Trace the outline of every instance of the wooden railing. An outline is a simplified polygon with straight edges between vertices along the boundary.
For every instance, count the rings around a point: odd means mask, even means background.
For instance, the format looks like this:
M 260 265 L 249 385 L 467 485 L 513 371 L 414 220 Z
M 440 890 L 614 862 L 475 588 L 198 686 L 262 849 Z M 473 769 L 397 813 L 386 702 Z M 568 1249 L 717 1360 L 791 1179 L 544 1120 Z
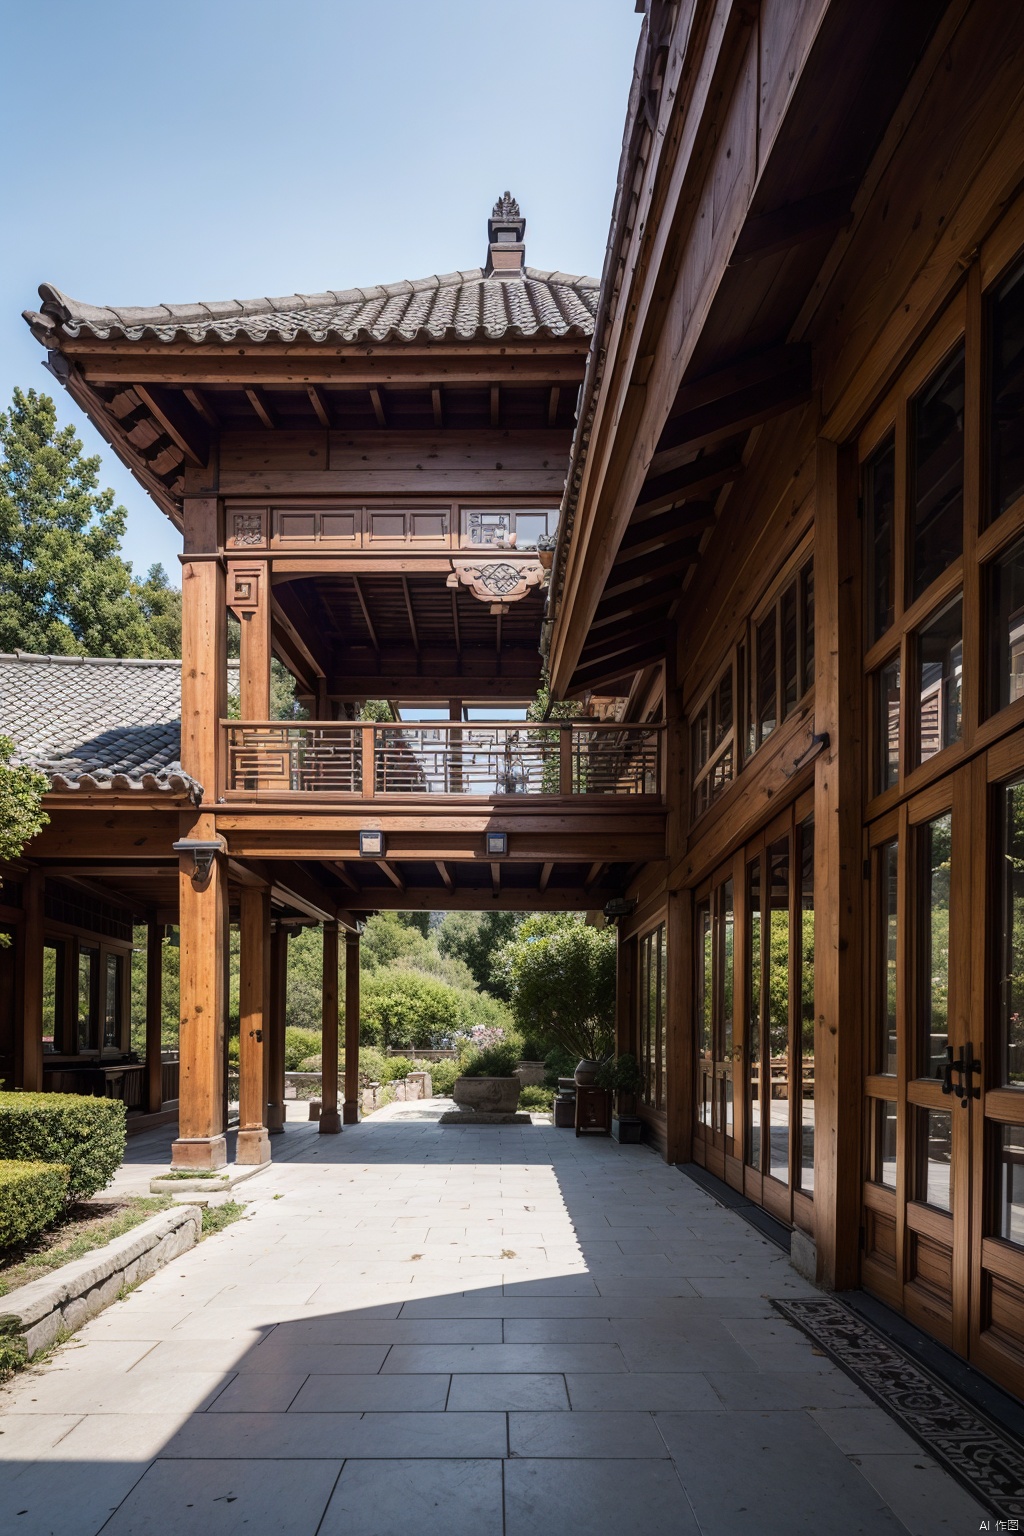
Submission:
M 511 796 L 660 796 L 662 777 L 662 728 L 655 725 L 622 725 L 582 720 L 550 723 L 439 723 L 224 722 L 224 792 L 234 795 L 318 794 L 369 799 L 381 796 L 436 795 L 489 798 Z

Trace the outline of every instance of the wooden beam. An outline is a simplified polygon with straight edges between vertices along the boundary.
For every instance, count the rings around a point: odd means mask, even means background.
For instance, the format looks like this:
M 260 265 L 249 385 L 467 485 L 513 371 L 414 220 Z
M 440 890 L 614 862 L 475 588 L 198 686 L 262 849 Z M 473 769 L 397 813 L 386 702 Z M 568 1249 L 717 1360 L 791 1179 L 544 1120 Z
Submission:
M 665 529 L 657 533 L 651 533 L 647 538 L 637 538 L 620 548 L 620 557 L 623 562 L 661 551 L 670 556 L 686 551 L 695 559 L 699 551 L 700 540 L 704 533 L 715 524 L 716 519 L 710 509 L 705 509 L 705 515 L 684 520 L 678 517 L 674 529 Z M 642 524 L 639 532 L 644 532 Z
M 788 345 L 742 360 L 679 389 L 674 407 L 663 430 L 650 465 L 649 475 L 659 475 L 676 467 L 695 450 L 749 430 L 809 400 L 811 391 L 811 360 L 808 346 Z
M 458 610 L 457 599 L 457 592 L 454 588 L 451 592 L 451 600 L 453 631 L 456 653 L 461 656 L 462 649 Z
M 554 428 L 556 424 L 560 397 L 560 386 L 556 385 L 552 385 L 549 394 L 547 413 L 547 423 L 549 428 Z
M 628 593 L 621 597 L 601 604 L 591 624 L 590 633 L 615 625 L 627 618 L 664 609 L 680 595 L 681 589 L 679 580 L 671 580 L 646 596 L 640 597 Z M 645 592 L 646 588 L 640 587 L 637 592 Z
M 398 891 L 404 893 L 406 889 L 405 883 L 399 874 L 386 859 L 380 859 L 375 861 Z
M 673 577 L 680 579 L 694 565 L 694 558 L 691 554 L 670 560 L 658 562 L 649 558 L 640 563 L 638 570 L 613 569 L 601 601 L 643 588 L 649 588 L 652 575 L 661 581 Z
M 446 888 L 449 892 L 455 890 L 454 880 L 448 866 L 447 861 L 439 860 L 434 862 L 438 871 Z
M 501 886 L 501 867 L 499 862 L 491 862 L 490 866 L 490 870 L 492 890 L 492 896 L 496 898 L 500 896 Z
M 649 476 L 643 485 L 630 520 L 630 527 L 690 499 L 703 499 L 735 479 L 742 466 L 742 456 L 738 446 L 731 446 L 712 452 L 703 452 L 689 462 L 663 475 Z
M 332 424 L 330 415 L 325 398 L 317 386 L 310 384 L 307 388 L 307 396 L 321 426 L 329 430 Z
M 492 428 L 498 428 L 500 424 L 500 389 L 498 384 L 492 383 L 490 387 L 490 424 Z
M 345 886 L 355 892 L 361 893 L 363 888 L 359 886 L 355 880 L 348 874 L 346 866 L 343 861 L 333 860 L 330 866 Z
M 546 862 L 542 866 L 538 884 L 538 891 L 542 894 L 547 890 L 548 884 L 555 865 L 553 862 Z
M 582 887 L 548 889 L 543 892 L 531 888 L 505 887 L 496 901 L 489 881 L 485 886 L 468 887 L 461 884 L 452 893 L 436 886 L 426 888 L 410 887 L 400 891 L 389 888 L 366 893 L 365 911 L 471 911 L 498 910 L 524 912 L 539 911 L 585 911 L 594 907 L 593 894 Z
M 441 391 L 438 385 L 432 385 L 430 390 L 433 416 L 433 421 L 435 428 L 443 428 L 442 400 Z
M 272 595 L 271 601 L 272 623 L 287 639 L 289 645 L 299 659 L 308 668 L 312 679 L 325 677 L 324 669 L 305 641 L 294 623 L 277 597 Z
M 184 396 L 209 427 L 219 431 L 221 426 L 221 422 L 207 396 L 200 389 L 187 387 L 182 390 Z
M 365 597 L 359 577 L 353 574 L 351 578 L 353 586 L 373 648 L 379 655 L 380 645 Z
M 275 414 L 261 387 L 255 384 L 244 388 L 244 392 L 252 408 L 265 428 L 275 429 L 278 424 Z
M 856 183 L 845 183 L 748 219 L 740 231 L 729 262 L 732 267 L 790 250 L 810 240 L 826 236 L 833 237 L 850 224 L 852 203 L 856 190 Z
M 412 602 L 408 578 L 403 574 L 401 581 L 413 644 L 415 651 L 419 656 L 420 646 L 418 632 Z
M 601 872 L 605 866 L 605 861 L 595 861 L 590 867 L 585 878 L 584 883 L 585 888 L 591 888 L 596 882 Z
M 182 452 L 188 461 L 197 467 L 205 467 L 209 459 L 210 439 L 206 424 L 187 404 L 183 406 L 180 395 L 158 386 L 136 384 L 135 391 L 164 432 Z
M 371 403 L 378 427 L 387 428 L 387 420 L 381 388 L 375 385 L 370 387 L 369 392 Z

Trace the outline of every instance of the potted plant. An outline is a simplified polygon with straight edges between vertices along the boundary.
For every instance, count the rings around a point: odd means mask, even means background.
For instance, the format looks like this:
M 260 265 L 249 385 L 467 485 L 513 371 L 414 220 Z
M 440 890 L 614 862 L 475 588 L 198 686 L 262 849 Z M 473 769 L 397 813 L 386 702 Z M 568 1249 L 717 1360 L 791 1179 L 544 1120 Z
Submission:
M 514 1114 L 518 1106 L 521 1082 L 514 1072 L 521 1055 L 518 1042 L 506 1041 L 494 1044 L 482 1049 L 470 1050 L 460 1063 L 461 1074 L 455 1081 L 452 1092 L 453 1099 L 460 1110 L 475 1113 L 500 1114 Z
M 640 1143 L 642 1131 L 642 1121 L 633 1111 L 635 1099 L 643 1090 L 643 1074 L 634 1056 L 629 1053 L 622 1053 L 602 1063 L 597 1072 L 597 1085 L 615 1092 L 615 1112 L 612 1119 L 612 1137 L 620 1143 Z

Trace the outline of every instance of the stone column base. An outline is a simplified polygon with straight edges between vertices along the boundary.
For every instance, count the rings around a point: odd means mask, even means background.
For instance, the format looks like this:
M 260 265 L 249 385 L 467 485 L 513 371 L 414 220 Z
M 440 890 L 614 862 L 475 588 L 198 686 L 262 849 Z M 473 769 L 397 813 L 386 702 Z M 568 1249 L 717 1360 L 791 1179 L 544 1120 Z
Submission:
M 172 1169 L 188 1169 L 213 1170 L 225 1167 L 227 1160 L 226 1136 L 221 1135 L 205 1138 L 186 1138 L 180 1137 L 173 1142 L 171 1163 Z
M 284 1132 L 285 1126 L 285 1108 L 283 1104 L 268 1103 L 266 1114 L 266 1129 L 270 1135 L 280 1134 Z
M 338 1134 L 342 1128 L 342 1123 L 337 1109 L 329 1110 L 322 1109 L 319 1120 L 319 1134 Z
M 359 1104 L 355 1101 L 346 1101 L 343 1106 L 342 1115 L 342 1123 L 345 1125 L 353 1125 L 359 1123 Z
M 268 1132 L 266 1128 L 261 1127 L 256 1129 L 240 1130 L 237 1135 L 235 1162 L 240 1165 L 252 1165 L 259 1166 L 271 1161 L 271 1151 Z

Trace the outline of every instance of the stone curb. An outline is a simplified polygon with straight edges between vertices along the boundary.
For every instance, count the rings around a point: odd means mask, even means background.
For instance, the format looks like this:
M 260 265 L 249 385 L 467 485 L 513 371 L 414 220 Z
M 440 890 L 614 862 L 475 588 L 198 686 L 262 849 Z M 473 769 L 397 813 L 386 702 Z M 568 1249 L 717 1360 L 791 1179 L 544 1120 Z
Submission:
M 230 1191 L 238 1185 L 271 1167 L 270 1160 L 262 1164 L 245 1165 L 231 1164 L 214 1178 L 171 1179 L 157 1175 L 150 1180 L 150 1193 L 155 1194 L 202 1193 L 209 1195 Z
M 201 1232 L 201 1209 L 195 1205 L 184 1205 L 159 1213 L 84 1258 L 65 1265 L 50 1275 L 23 1286 L 0 1299 L 0 1333 L 23 1338 L 29 1359 L 53 1343 L 62 1330 L 74 1331 L 117 1299 L 122 1287 L 137 1284 L 196 1244 Z

